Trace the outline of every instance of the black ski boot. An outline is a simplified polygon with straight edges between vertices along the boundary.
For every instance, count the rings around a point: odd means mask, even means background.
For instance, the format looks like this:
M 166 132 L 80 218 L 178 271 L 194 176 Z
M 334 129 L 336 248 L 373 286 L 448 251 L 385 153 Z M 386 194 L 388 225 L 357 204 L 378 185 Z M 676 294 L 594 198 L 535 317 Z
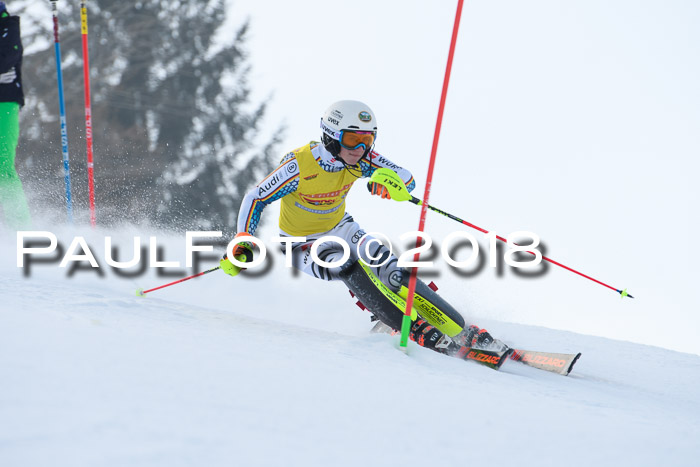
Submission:
M 452 341 L 449 337 L 445 335 L 435 327 L 429 324 L 426 320 L 419 318 L 413 323 L 409 334 L 409 338 L 414 341 L 420 346 L 434 350 L 441 353 L 447 353 L 448 349 L 453 345 Z
M 487 330 L 479 328 L 478 326 L 472 325 L 466 328 L 455 339 L 456 342 L 464 346 L 472 348 L 487 349 L 494 343 L 494 339 Z

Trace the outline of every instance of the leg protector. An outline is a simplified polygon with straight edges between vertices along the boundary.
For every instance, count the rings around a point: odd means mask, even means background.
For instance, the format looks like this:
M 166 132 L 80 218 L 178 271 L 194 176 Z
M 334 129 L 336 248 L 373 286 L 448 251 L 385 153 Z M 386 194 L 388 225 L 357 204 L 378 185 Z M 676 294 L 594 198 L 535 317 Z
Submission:
M 364 306 L 370 310 L 379 320 L 396 330 L 400 330 L 406 303 L 408 279 L 404 273 L 403 284 L 398 294 L 395 293 L 382 283 L 367 267 L 363 267 L 360 263 L 356 262 L 339 274 L 339 277 Z M 465 326 L 465 322 L 462 316 L 448 303 L 422 281 L 418 280 L 414 297 L 414 308 L 423 319 L 443 333 L 451 337 L 460 334 Z
M 357 261 L 338 275 L 348 288 L 368 310 L 376 316 L 378 320 L 395 330 L 400 330 L 404 310 L 401 307 L 402 299 L 389 290 L 385 285 L 383 290 L 381 282 L 374 276 L 370 276 L 362 266 Z M 405 308 L 405 301 L 403 305 Z

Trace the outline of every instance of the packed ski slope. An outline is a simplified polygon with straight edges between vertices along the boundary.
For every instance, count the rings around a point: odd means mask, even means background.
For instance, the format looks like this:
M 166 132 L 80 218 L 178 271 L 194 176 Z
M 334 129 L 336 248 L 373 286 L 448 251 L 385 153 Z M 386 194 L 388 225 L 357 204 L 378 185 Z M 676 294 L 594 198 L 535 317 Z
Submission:
M 14 251 L 3 250 L 0 272 L 0 466 L 197 466 L 445 465 L 694 466 L 700 457 L 700 356 L 562 331 L 488 320 L 479 322 L 503 341 L 526 349 L 584 353 L 568 378 L 508 361 L 498 372 L 470 362 L 448 358 L 412 345 L 407 356 L 396 349 L 396 337 L 369 333 L 370 321 L 338 283 L 311 289 L 312 278 L 282 278 L 272 270 L 264 280 L 234 279 L 215 273 L 140 298 L 135 295 L 136 286 L 153 286 L 173 280 L 153 274 L 124 280 L 105 270 L 104 277 L 83 269 L 70 276 L 56 265 L 37 265 L 26 278 L 14 264 Z

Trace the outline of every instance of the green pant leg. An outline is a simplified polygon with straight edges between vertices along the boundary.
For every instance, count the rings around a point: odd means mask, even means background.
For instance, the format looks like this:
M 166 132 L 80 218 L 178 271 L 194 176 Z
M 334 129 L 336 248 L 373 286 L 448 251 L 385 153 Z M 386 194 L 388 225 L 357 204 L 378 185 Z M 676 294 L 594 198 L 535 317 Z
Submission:
M 0 208 L 4 214 L 6 227 L 15 230 L 28 229 L 31 225 L 31 219 L 22 184 L 15 167 L 16 148 L 19 137 L 19 104 L 12 102 L 0 102 Z

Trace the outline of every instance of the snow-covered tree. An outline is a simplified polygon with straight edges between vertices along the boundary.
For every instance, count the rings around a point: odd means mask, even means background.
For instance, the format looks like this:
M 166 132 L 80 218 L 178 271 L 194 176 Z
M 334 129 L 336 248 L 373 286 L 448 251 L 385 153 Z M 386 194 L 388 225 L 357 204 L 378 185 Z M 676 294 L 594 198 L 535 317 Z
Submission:
M 90 0 L 88 13 L 96 187 L 98 215 L 101 221 L 146 218 L 164 225 L 183 227 L 229 228 L 234 225 L 238 206 L 246 189 L 272 168 L 279 131 L 264 136 L 260 132 L 266 104 L 253 102 L 247 77 L 250 67 L 245 47 L 248 21 L 230 34 L 219 31 L 227 15 L 223 0 L 195 2 L 176 0 L 144 0 L 132 2 Z M 21 167 L 36 195 L 37 187 L 57 204 L 62 198 L 62 173 L 54 51 L 52 46 L 51 17 L 49 12 L 40 22 L 35 13 L 22 39 L 25 43 L 24 80 L 27 104 L 22 113 Z M 59 2 L 59 22 L 74 194 L 77 205 L 85 205 L 84 110 L 79 2 Z

